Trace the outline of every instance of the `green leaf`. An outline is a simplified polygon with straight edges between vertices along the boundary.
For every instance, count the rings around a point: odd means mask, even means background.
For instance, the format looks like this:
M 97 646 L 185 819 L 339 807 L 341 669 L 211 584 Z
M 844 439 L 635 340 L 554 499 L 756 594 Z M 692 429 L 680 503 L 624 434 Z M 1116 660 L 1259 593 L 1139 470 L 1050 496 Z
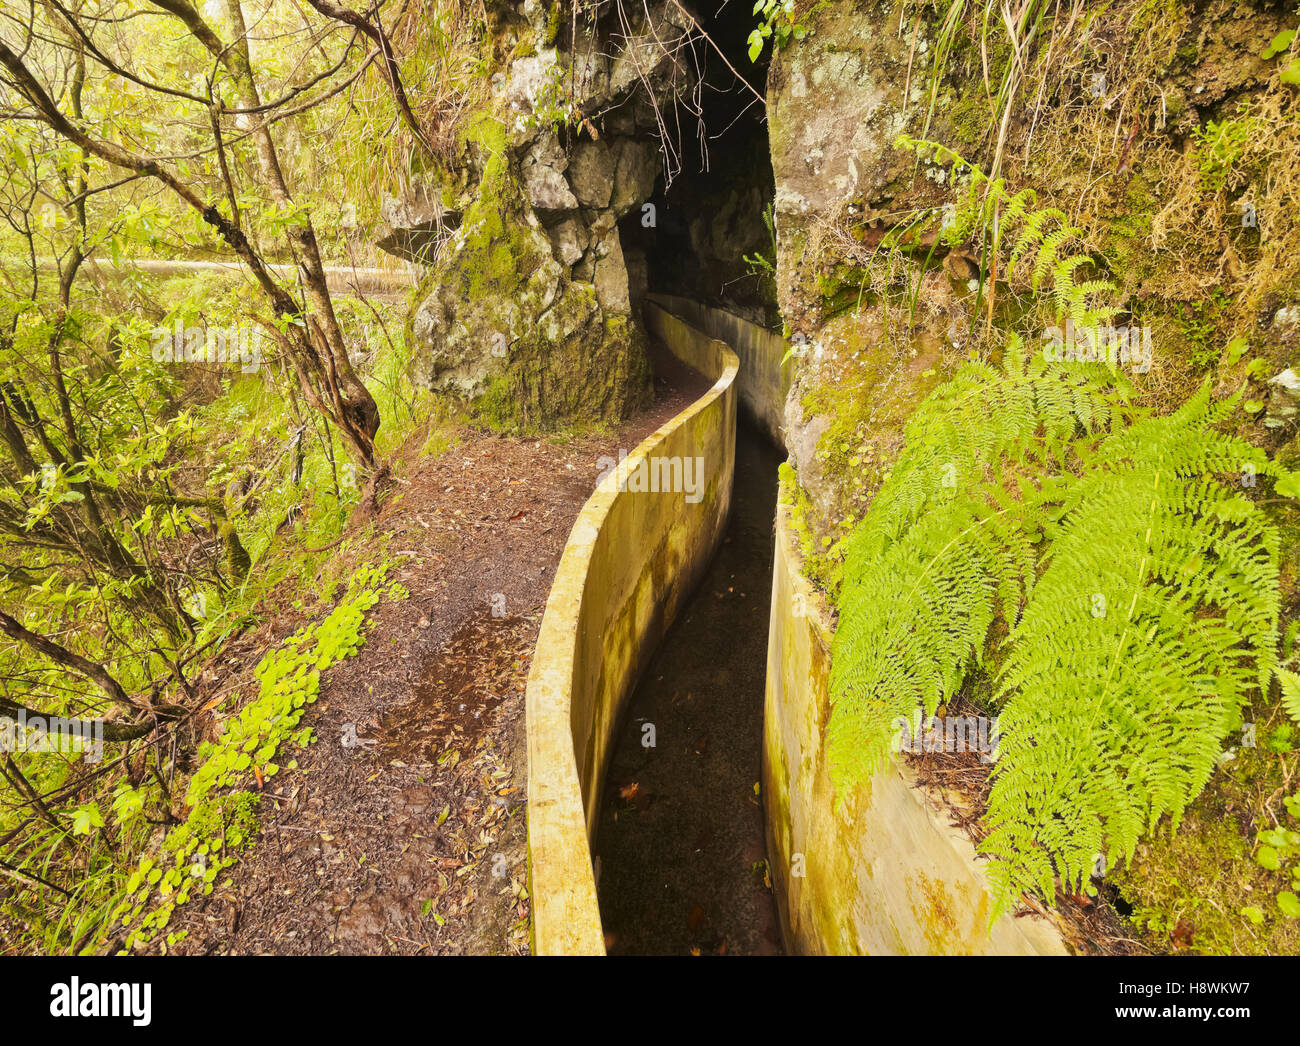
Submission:
M 1282 704 L 1288 713 L 1296 722 L 1300 724 L 1300 675 L 1285 669 L 1277 669 L 1276 674 L 1280 684 Z
M 97 805 L 92 803 L 80 806 L 73 811 L 73 834 L 77 836 L 89 835 L 96 829 L 104 826 L 105 822 Z
M 1300 900 L 1295 893 L 1288 891 L 1283 891 L 1277 895 L 1277 900 L 1278 906 L 1284 916 L 1290 919 L 1300 918 Z
M 1277 478 L 1274 487 L 1274 492 L 1279 496 L 1296 499 L 1300 499 L 1300 473 L 1288 472 Z
M 1268 60 L 1289 49 L 1296 36 L 1296 29 L 1279 32 L 1271 41 L 1262 53 L 1261 57 Z
M 1281 860 L 1277 850 L 1270 846 L 1261 846 L 1256 855 L 1256 859 L 1257 863 L 1266 869 L 1272 871 L 1280 870 L 1281 864 Z

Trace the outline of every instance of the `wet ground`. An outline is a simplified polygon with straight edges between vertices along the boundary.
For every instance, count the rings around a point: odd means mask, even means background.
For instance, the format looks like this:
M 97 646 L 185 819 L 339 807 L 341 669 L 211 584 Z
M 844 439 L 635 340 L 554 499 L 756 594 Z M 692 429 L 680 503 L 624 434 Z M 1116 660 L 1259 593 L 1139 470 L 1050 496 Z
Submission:
M 394 485 L 376 519 L 330 555 L 331 576 L 344 577 L 363 561 L 390 560 L 390 578 L 408 587 L 411 598 L 374 607 L 360 652 L 324 673 L 319 701 L 304 720 L 321 739 L 298 755 L 299 768 L 276 777 L 261 801 L 262 838 L 211 897 L 177 912 L 172 928 L 190 935 L 172 950 L 190 954 L 516 954 L 527 950 L 529 908 L 526 895 L 524 688 L 546 597 L 572 522 L 597 483 L 603 458 L 638 443 L 706 392 L 711 382 L 677 363 L 657 364 L 654 404 L 621 427 L 565 441 L 507 438 L 464 430 L 453 447 L 436 457 L 420 454 L 426 436 L 418 432 L 393 461 Z M 212 687 L 256 694 L 252 668 L 266 651 L 309 619 L 324 617 L 329 601 L 305 614 L 292 607 L 296 592 L 286 592 L 266 608 L 267 623 L 230 643 L 209 674 Z
M 721 547 L 695 595 L 669 633 L 629 703 L 619 727 L 606 786 L 596 844 L 599 901 L 610 954 L 778 954 L 782 951 L 777 915 L 767 873 L 759 782 L 778 453 L 742 419 L 738 433 L 732 516 Z

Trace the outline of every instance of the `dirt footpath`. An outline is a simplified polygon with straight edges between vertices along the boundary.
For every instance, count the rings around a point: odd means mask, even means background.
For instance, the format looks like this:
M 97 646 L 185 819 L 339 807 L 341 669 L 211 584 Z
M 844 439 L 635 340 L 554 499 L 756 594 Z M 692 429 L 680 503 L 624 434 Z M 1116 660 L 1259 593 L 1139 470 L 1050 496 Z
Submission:
M 704 379 L 678 371 L 656 382 L 655 406 L 615 432 L 561 443 L 469 433 L 439 457 L 420 459 L 415 443 L 394 462 L 395 486 L 381 506 L 368 547 L 340 546 L 339 559 L 392 563 L 388 576 L 410 589 L 410 599 L 377 605 L 360 652 L 325 673 L 320 699 L 303 720 L 320 738 L 299 756 L 299 767 L 268 783 L 261 810 L 262 838 L 231 872 L 232 886 L 178 912 L 171 928 L 190 932 L 174 951 L 192 954 L 519 954 L 528 949 L 525 843 L 524 687 L 544 604 L 572 522 L 597 482 L 599 457 L 631 448 L 708 389 Z M 305 618 L 288 609 L 257 637 L 231 646 L 223 660 L 234 680 L 250 673 L 263 651 L 301 625 Z

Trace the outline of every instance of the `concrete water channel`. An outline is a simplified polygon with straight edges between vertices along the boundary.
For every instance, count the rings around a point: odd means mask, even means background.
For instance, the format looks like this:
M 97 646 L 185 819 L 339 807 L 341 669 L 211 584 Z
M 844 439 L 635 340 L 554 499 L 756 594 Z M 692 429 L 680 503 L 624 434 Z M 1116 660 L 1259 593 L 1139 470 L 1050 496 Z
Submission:
M 970 837 L 905 759 L 893 759 L 868 783 L 837 791 L 825 756 L 834 612 L 805 574 L 788 503 L 794 490 L 777 491 L 782 411 L 792 381 L 783 338 L 733 314 L 657 293 L 645 302 L 646 325 L 652 336 L 713 383 L 712 389 L 635 449 L 628 463 L 690 457 L 705 464 L 700 499 L 673 497 L 603 481 L 576 520 L 548 599 L 527 690 L 529 867 L 534 953 L 803 954 L 1061 954 L 1068 951 L 1054 914 L 1005 913 L 990 926 L 991 885 Z M 738 421 L 741 407 L 759 432 Z
M 759 788 L 774 519 L 781 456 L 764 435 L 742 419 L 738 427 L 731 514 L 723 540 L 698 587 L 660 645 L 621 716 L 605 786 L 594 851 L 601 919 L 609 954 L 780 954 L 783 945 L 767 862 Z

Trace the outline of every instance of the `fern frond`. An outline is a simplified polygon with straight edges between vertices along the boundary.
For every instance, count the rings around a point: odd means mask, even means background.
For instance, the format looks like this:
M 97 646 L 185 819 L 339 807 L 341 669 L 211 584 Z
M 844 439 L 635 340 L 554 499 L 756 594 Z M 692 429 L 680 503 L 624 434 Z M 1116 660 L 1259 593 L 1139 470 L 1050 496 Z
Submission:
M 1024 215 L 1022 229 L 1014 245 L 1010 258 L 1009 269 L 1014 270 L 1030 248 L 1040 243 L 1047 233 L 1045 228 L 1049 220 L 1054 220 L 1064 227 L 1068 227 L 1068 220 L 1065 213 L 1056 208 L 1045 208 Z M 1011 214 L 1007 216 L 1014 219 L 1017 215 Z
M 1282 705 L 1294 721 L 1300 724 L 1300 675 L 1285 669 L 1279 669 L 1276 673 L 1280 684 Z
M 1130 390 L 1120 375 L 1102 364 L 1048 364 L 1011 339 L 1001 370 L 971 362 L 931 394 L 912 415 L 899 461 L 846 546 L 831 674 L 832 710 L 827 742 L 836 786 L 867 780 L 887 755 L 899 720 L 951 699 L 972 667 L 989 661 L 992 626 L 1001 620 L 1010 633 L 998 653 L 1001 752 L 989 803 L 985 851 L 1001 912 L 1026 890 L 1053 897 L 1056 881 L 1085 890 L 1097 857 L 1130 858 L 1139 839 L 1167 815 L 1176 821 L 1208 780 L 1233 722 L 1251 692 L 1279 676 L 1289 712 L 1300 706 L 1300 677 L 1278 665 L 1279 535 L 1256 506 L 1227 482 L 1247 465 L 1258 475 L 1285 475 L 1261 450 L 1215 430 L 1233 404 L 1212 402 L 1208 384 L 1171 416 L 1125 422 Z
M 1032 271 L 1032 289 L 1037 292 L 1057 262 L 1059 253 L 1062 247 L 1077 235 L 1078 230 L 1070 226 L 1065 226 L 1045 236 L 1038 248 Z
M 1130 859 L 1139 839 L 1166 813 L 1176 821 L 1208 780 L 1238 709 L 1275 672 L 1279 594 L 1277 534 L 1256 507 L 1212 476 L 1258 451 L 1204 426 L 1213 413 L 1204 390 L 1171 417 L 1142 421 L 1106 440 L 1063 502 L 1043 572 L 1007 645 L 1011 651 L 1000 676 L 1002 752 L 989 802 L 990 834 L 980 848 L 995 858 L 1002 910 L 1026 889 L 1051 897 L 1054 876 L 1074 891 L 1085 889 L 1097 854 Z
M 991 625 L 998 617 L 1013 626 L 1033 581 L 1038 560 L 1034 544 L 1042 528 L 1041 499 L 1053 484 L 1034 482 L 1036 461 L 1111 415 L 1111 391 L 1072 368 L 1027 361 L 1019 340 L 1011 339 L 1000 371 L 980 362 L 968 363 L 918 407 L 906 429 L 904 450 L 862 522 L 847 541 L 831 672 L 832 716 L 828 733 L 833 772 L 838 783 L 867 779 L 887 753 L 892 724 L 919 706 L 929 712 L 953 695 L 971 665 L 981 659 Z M 1005 469 L 1007 460 L 1029 463 L 1023 473 Z

